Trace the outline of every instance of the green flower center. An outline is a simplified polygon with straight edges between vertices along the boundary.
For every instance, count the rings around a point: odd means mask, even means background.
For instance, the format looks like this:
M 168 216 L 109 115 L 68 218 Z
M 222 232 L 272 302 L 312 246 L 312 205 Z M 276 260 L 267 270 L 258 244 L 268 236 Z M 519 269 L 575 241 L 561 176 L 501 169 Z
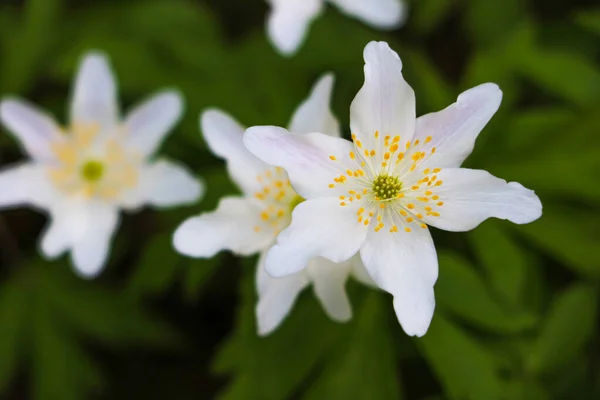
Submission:
M 402 189 L 402 182 L 395 176 L 383 175 L 379 175 L 373 180 L 372 189 L 375 196 L 378 200 L 388 200 L 396 198 L 400 193 Z
M 293 211 L 294 208 L 301 203 L 305 201 L 305 199 L 298 195 L 294 195 L 296 196 L 291 200 L 290 205 L 290 212 Z
M 103 163 L 99 161 L 95 160 L 90 160 L 83 165 L 81 169 L 81 174 L 84 180 L 91 182 L 96 182 L 100 180 L 103 176 L 105 171 L 105 167 Z

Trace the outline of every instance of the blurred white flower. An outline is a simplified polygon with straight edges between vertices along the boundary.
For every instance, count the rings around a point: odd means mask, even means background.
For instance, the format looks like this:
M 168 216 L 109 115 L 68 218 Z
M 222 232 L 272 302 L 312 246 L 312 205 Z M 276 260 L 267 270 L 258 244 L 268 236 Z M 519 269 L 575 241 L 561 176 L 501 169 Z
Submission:
M 306 36 L 308 28 L 312 21 L 319 16 L 323 9 L 326 1 L 337 6 L 343 13 L 356 18 L 374 27 L 382 29 L 391 29 L 399 26 L 405 21 L 406 7 L 404 0 L 267 0 L 271 7 L 267 25 L 269 37 L 278 50 L 285 55 L 291 55 L 297 51 Z
M 226 159 L 229 175 L 242 191 L 243 196 L 233 196 L 222 198 L 216 211 L 191 218 L 183 222 L 174 235 L 174 246 L 180 252 L 189 256 L 207 258 L 211 257 L 221 250 L 229 250 L 241 256 L 261 252 L 256 276 L 259 299 L 256 310 L 259 335 L 265 335 L 277 328 L 291 309 L 299 293 L 311 283 L 326 312 L 334 320 L 345 321 L 351 318 L 351 309 L 345 290 L 346 279 L 352 272 L 360 281 L 371 282 L 359 261 L 350 261 L 336 264 L 322 258 L 315 258 L 309 261 L 306 270 L 283 278 L 275 279 L 266 274 L 263 263 L 265 253 L 273 243 L 278 233 L 289 225 L 292 210 L 304 200 L 292 189 L 286 173 L 280 168 L 269 166 L 253 156 L 245 149 L 242 139 L 244 128 L 226 114 L 217 110 L 207 110 L 201 117 L 201 129 L 210 148 L 218 156 Z M 340 136 L 338 123 L 328 107 L 333 85 L 333 77 L 327 74 L 316 84 L 310 96 L 297 110 L 290 124 L 290 130 L 299 134 L 303 134 L 317 130 L 336 137 Z
M 30 159 L 0 171 L 0 208 L 28 205 L 48 211 L 52 220 L 42 236 L 41 249 L 47 258 L 56 257 L 69 250 L 76 270 L 82 277 L 94 277 L 101 271 L 107 259 L 111 240 L 118 225 L 120 209 L 135 209 L 147 204 L 159 207 L 165 207 L 194 202 L 201 196 L 202 186 L 183 166 L 164 160 L 153 161 L 152 157 L 168 132 L 179 119 L 182 111 L 182 99 L 176 91 L 164 91 L 148 99 L 121 120 L 119 113 L 116 84 L 105 56 L 97 53 L 88 53 L 83 59 L 76 77 L 70 111 L 70 125 L 63 129 L 48 115 L 27 102 L 12 98 L 3 99 L 0 105 L 0 117 L 4 126 L 17 137 Z
M 407 334 L 421 336 L 427 332 L 435 306 L 433 287 L 438 275 L 437 256 L 427 224 L 444 230 L 463 231 L 472 229 L 491 216 L 521 224 L 531 222 L 541 216 L 542 205 L 534 192 L 515 182 L 508 183 L 484 171 L 458 168 L 472 151 L 477 136 L 499 107 L 502 95 L 496 84 L 486 83 L 462 93 L 456 102 L 442 111 L 415 118 L 415 94 L 401 74 L 402 64 L 397 54 L 384 42 L 372 42 L 365 47 L 365 83 L 351 105 L 351 126 L 353 142 L 319 133 L 300 135 L 275 127 L 255 127 L 247 130 L 244 139 L 247 149 L 268 164 L 281 166 L 286 170 L 295 189 L 306 200 L 295 209 L 290 227 L 281 232 L 266 258 L 266 271 L 276 278 L 299 273 L 313 257 L 324 257 L 335 262 L 343 262 L 359 251 L 366 270 L 377 285 L 394 296 L 394 307 L 400 323 Z

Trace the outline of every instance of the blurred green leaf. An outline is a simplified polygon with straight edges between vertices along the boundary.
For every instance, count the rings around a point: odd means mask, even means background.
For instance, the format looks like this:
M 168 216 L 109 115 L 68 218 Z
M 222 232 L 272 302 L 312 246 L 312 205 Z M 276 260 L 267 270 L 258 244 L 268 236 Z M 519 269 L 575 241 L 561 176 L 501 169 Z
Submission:
M 540 87 L 577 105 L 586 105 L 600 101 L 600 68 L 591 60 L 585 58 L 577 53 L 570 53 L 560 50 L 538 48 L 519 60 L 520 64 L 519 69 L 522 74 Z
M 419 2 L 409 9 L 410 16 L 408 22 L 409 23 L 414 25 L 417 32 L 421 35 L 426 35 L 432 32 L 448 15 L 452 9 L 458 2 L 454 0 L 419 0 Z
M 546 203 L 544 207 L 544 215 L 537 221 L 531 224 L 513 227 L 527 236 L 529 240 L 535 243 L 542 248 L 549 254 L 565 264 L 566 266 L 583 275 L 595 279 L 600 278 L 600 246 L 598 246 L 598 240 L 600 225 L 600 216 L 584 209 L 562 206 Z
M 6 49 L 1 60 L 2 64 L 1 87 L 4 92 L 20 93 L 28 89 L 35 79 L 35 73 L 46 63 L 41 63 L 42 58 L 50 54 L 49 50 L 56 38 L 55 33 L 57 32 L 56 25 L 58 23 L 62 6 L 62 0 L 30 0 L 25 3 L 25 12 L 23 20 L 16 33 L 11 34 L 10 40 L 6 42 Z
M 475 230 L 469 233 L 469 237 L 474 246 L 475 251 L 488 277 L 489 284 L 503 300 L 514 309 L 518 309 L 522 302 L 525 289 L 526 277 L 529 261 L 528 257 L 510 236 L 500 226 L 499 221 L 487 221 Z
M 404 51 L 403 58 L 407 66 L 406 71 L 407 79 L 410 81 L 416 92 L 421 95 L 416 98 L 419 103 L 417 107 L 423 109 L 425 113 L 435 112 L 443 109 L 455 101 L 459 93 L 454 93 L 450 87 L 444 80 L 436 68 L 426 57 L 415 51 Z
M 532 352 L 527 365 L 530 371 L 538 373 L 552 371 L 559 367 L 567 367 L 569 362 L 573 359 L 582 351 L 585 344 L 592 338 L 597 320 L 597 294 L 594 288 L 585 284 L 574 284 L 558 296 L 553 304 L 541 329 L 537 342 L 533 347 Z
M 574 17 L 577 23 L 587 29 L 599 35 L 600 35 L 600 7 L 595 9 L 587 9 L 580 12 Z
M 333 322 L 329 321 L 310 294 L 312 301 L 307 302 L 306 296 L 302 296 L 287 319 L 273 334 L 263 338 L 257 336 L 254 311 L 256 299 L 254 281 L 254 261 L 245 263 L 242 291 L 243 300 L 239 311 L 236 334 L 225 343 L 224 352 L 215 360 L 215 369 L 219 371 L 228 371 L 235 374 L 232 381 L 219 398 L 230 400 L 279 400 L 288 398 L 311 373 L 319 361 L 327 358 L 328 350 L 334 343 L 339 334 Z
M 216 256 L 206 260 L 201 259 L 197 260 L 188 260 L 185 262 L 186 272 L 183 282 L 184 288 L 184 295 L 191 300 L 197 300 L 202 288 L 209 280 L 213 275 L 215 271 L 222 263 L 222 257 Z
M 398 379 L 394 357 L 394 353 L 390 351 L 392 344 L 389 327 L 387 323 L 385 310 L 389 305 L 389 298 L 387 294 L 370 292 L 348 328 L 349 340 L 342 340 L 328 363 L 303 399 L 331 399 L 335 398 L 350 399 L 398 399 L 402 398 L 398 385 Z
M 466 320 L 483 328 L 497 332 L 510 333 L 518 332 L 531 327 L 536 320 L 532 315 L 521 312 L 509 312 L 499 305 L 490 294 L 484 282 L 468 262 L 455 254 L 445 252 L 439 254 L 440 270 L 440 276 L 435 288 L 438 307 L 457 315 Z
M 11 281 L 0 287 L 0 394 L 4 391 L 12 378 L 17 366 L 19 353 L 22 349 L 23 334 L 26 332 L 26 322 L 24 313 L 28 307 L 27 300 L 27 293 L 23 291 L 21 287 Z
M 525 8 L 523 2 L 519 0 L 507 0 L 497 3 L 491 3 L 486 0 L 467 0 L 468 7 L 466 13 L 466 25 L 469 30 L 469 35 L 479 48 L 483 48 L 487 47 L 505 39 L 506 31 L 510 30 L 520 23 L 525 17 Z
M 449 399 L 485 399 L 490 400 L 503 398 L 501 393 L 503 385 L 497 370 L 493 356 L 480 344 L 475 341 L 471 336 L 442 315 L 442 313 L 436 313 L 427 334 L 416 341 L 429 363 L 440 380 Z

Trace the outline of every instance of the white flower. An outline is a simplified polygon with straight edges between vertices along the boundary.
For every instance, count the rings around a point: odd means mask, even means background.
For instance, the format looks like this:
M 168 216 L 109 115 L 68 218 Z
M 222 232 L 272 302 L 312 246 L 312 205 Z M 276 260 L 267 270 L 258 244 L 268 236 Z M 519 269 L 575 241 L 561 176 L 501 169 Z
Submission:
M 309 24 L 322 13 L 326 1 L 335 5 L 345 14 L 357 18 L 374 27 L 382 29 L 391 29 L 403 24 L 406 12 L 404 1 L 400 0 L 266 0 L 272 5 L 267 26 L 270 39 L 279 51 L 287 56 L 296 52 L 306 36 Z
M 263 263 L 266 252 L 272 245 L 278 233 L 289 225 L 292 209 L 304 200 L 293 190 L 284 169 L 269 166 L 250 154 L 244 147 L 242 139 L 244 128 L 223 112 L 216 110 L 207 110 L 201 117 L 201 129 L 209 146 L 215 154 L 226 160 L 229 174 L 242 191 L 243 195 L 226 197 L 221 200 L 216 211 L 187 219 L 174 233 L 174 246 L 180 252 L 189 256 L 208 258 L 223 250 L 229 250 L 241 256 L 261 252 L 256 276 L 259 299 L 256 310 L 259 335 L 265 335 L 275 330 L 291 309 L 299 293 L 312 282 L 317 296 L 332 319 L 343 321 L 351 319 L 351 309 L 345 290 L 345 280 L 352 273 L 367 284 L 370 280 L 361 265 L 351 261 L 336 264 L 322 258 L 315 258 L 309 261 L 306 270 L 276 280 L 265 273 Z M 296 111 L 290 125 L 290 130 L 301 135 L 316 130 L 339 137 L 339 125 L 329 109 L 333 80 L 332 75 L 326 75 L 316 84 L 310 96 Z
M 365 47 L 365 82 L 351 106 L 351 126 L 353 142 L 317 133 L 298 135 L 277 127 L 254 127 L 247 130 L 244 139 L 247 148 L 266 163 L 283 167 L 287 172 L 294 188 L 306 200 L 294 210 L 291 225 L 279 235 L 266 260 L 266 269 L 274 278 L 294 274 L 303 269 L 310 258 L 323 257 L 340 263 L 359 251 L 365 267 L 376 284 L 394 296 L 394 309 L 406 334 L 421 336 L 427 332 L 435 305 L 433 287 L 438 275 L 436 252 L 427 225 L 450 231 L 464 231 L 472 229 L 491 216 L 521 224 L 531 222 L 541 216 L 541 204 L 534 192 L 515 182 L 508 183 L 482 170 L 458 168 L 472 150 L 477 136 L 499 107 L 502 94 L 495 84 L 487 83 L 468 90 L 459 96 L 457 102 L 442 111 L 415 118 L 415 97 L 412 89 L 403 79 L 400 58 L 383 42 L 372 42 Z
M 56 257 L 69 250 L 77 273 L 85 277 L 97 276 L 107 259 L 111 240 L 119 222 L 119 209 L 134 209 L 146 204 L 165 207 L 197 201 L 202 192 L 200 183 L 182 166 L 165 160 L 153 161 L 152 157 L 168 132 L 179 118 L 182 110 L 182 100 L 177 92 L 164 91 L 147 100 L 121 120 L 119 116 L 116 85 L 106 59 L 102 54 L 90 53 L 84 57 L 75 80 L 68 127 L 62 128 L 49 116 L 24 101 L 16 99 L 4 99 L 0 104 L 0 117 L 3 123 L 19 140 L 29 159 L 17 165 L 10 166 L 0 172 L 0 208 L 29 205 L 49 212 L 51 220 L 41 240 L 41 250 L 49 258 Z

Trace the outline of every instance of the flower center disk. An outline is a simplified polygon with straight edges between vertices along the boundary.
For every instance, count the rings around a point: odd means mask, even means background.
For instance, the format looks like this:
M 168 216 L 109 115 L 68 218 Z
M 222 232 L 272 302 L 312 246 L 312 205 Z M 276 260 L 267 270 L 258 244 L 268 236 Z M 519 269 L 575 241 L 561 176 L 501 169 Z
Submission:
M 94 160 L 90 160 L 85 162 L 81 168 L 81 174 L 84 180 L 91 182 L 96 182 L 100 180 L 103 176 L 105 171 L 105 165 L 100 161 Z
M 378 175 L 373 181 L 372 186 L 372 190 L 377 200 L 381 200 L 384 201 L 394 199 L 399 195 L 402 189 L 402 182 L 396 176 L 384 175 Z

